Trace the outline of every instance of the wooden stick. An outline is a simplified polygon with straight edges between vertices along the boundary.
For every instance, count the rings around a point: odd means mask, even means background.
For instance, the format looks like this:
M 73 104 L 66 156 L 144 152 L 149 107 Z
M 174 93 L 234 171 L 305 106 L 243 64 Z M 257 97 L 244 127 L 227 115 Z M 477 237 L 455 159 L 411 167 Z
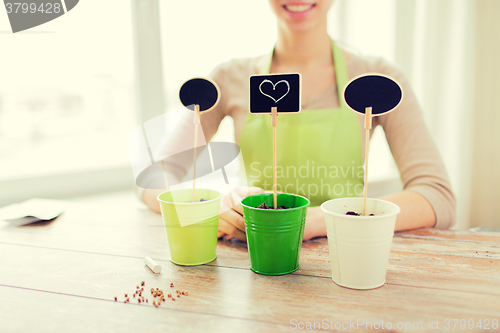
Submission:
M 197 103 L 194 107 L 194 118 L 195 132 L 194 147 L 193 166 L 194 164 L 193 180 L 192 201 L 193 203 L 195 200 L 195 190 L 196 170 L 197 149 L 198 139 L 198 129 L 200 122 L 199 104 L 198 106 Z
M 365 135 L 365 164 L 364 187 L 364 196 L 363 215 L 366 215 L 367 189 L 367 187 L 368 181 L 367 183 L 368 175 L 368 162 L 369 148 L 370 130 L 372 127 L 372 107 L 369 107 L 365 108 L 365 128 L 366 132 Z
M 164 179 L 166 187 L 166 191 L 169 191 L 169 187 L 167 178 L 167 174 L 165 165 L 164 160 L 161 160 L 161 163 L 163 171 Z
M 276 139 L 276 131 L 278 120 L 278 118 L 277 107 L 273 107 L 271 108 L 271 112 L 273 131 L 273 180 L 274 202 L 274 209 L 277 209 L 277 174 L 276 159 L 277 161 L 276 153 L 277 147 L 276 149 L 277 144 Z

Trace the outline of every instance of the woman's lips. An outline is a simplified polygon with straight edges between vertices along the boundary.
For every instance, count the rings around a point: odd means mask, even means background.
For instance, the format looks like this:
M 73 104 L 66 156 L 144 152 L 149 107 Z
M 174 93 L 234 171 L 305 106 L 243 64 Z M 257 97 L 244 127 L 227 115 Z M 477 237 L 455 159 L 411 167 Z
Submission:
M 296 4 L 289 4 L 283 5 L 284 10 L 288 13 L 288 15 L 295 19 L 300 19 L 306 17 L 309 13 L 315 6 L 315 4 L 310 4 L 298 3 Z

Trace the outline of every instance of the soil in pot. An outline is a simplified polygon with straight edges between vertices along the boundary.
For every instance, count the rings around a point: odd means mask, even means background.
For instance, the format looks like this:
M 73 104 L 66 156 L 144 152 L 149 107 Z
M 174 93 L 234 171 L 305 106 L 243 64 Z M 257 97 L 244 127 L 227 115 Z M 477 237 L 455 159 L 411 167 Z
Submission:
M 347 215 L 360 216 L 362 216 L 362 214 L 357 213 L 353 211 L 349 211 L 345 214 Z M 369 214 L 369 216 L 374 216 L 374 214 Z
M 255 208 L 264 209 L 275 209 L 272 207 L 266 206 L 268 205 L 264 202 L 259 206 Z M 287 208 L 283 205 L 282 205 L 276 209 L 278 210 L 289 209 Z

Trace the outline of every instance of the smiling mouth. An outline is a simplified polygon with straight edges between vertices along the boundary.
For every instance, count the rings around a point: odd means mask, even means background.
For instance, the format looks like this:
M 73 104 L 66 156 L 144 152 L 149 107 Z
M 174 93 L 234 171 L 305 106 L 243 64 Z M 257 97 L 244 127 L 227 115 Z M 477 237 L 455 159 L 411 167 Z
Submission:
M 291 12 L 296 13 L 300 13 L 305 12 L 315 7 L 315 4 L 291 4 L 287 5 L 283 5 L 283 8 L 288 11 Z

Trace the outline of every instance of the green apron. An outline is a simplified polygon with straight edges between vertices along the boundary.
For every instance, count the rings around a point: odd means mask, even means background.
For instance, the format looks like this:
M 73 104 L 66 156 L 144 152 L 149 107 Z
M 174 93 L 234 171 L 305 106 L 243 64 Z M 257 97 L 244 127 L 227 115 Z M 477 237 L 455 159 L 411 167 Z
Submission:
M 339 107 L 334 109 L 304 110 L 296 114 L 283 114 L 278 116 L 277 137 L 277 190 L 287 193 L 299 194 L 308 198 L 311 202 L 311 206 L 319 206 L 325 201 L 333 198 L 359 196 L 363 193 L 363 180 L 364 174 L 360 131 L 356 114 L 346 106 L 341 95 L 344 87 L 348 82 L 347 71 L 342 52 L 332 40 L 332 49 L 335 68 Z M 243 156 L 248 187 L 254 186 L 269 190 L 273 190 L 273 133 L 270 115 L 248 114 L 238 141 Z M 272 51 L 267 62 L 260 74 L 269 73 L 272 57 Z

